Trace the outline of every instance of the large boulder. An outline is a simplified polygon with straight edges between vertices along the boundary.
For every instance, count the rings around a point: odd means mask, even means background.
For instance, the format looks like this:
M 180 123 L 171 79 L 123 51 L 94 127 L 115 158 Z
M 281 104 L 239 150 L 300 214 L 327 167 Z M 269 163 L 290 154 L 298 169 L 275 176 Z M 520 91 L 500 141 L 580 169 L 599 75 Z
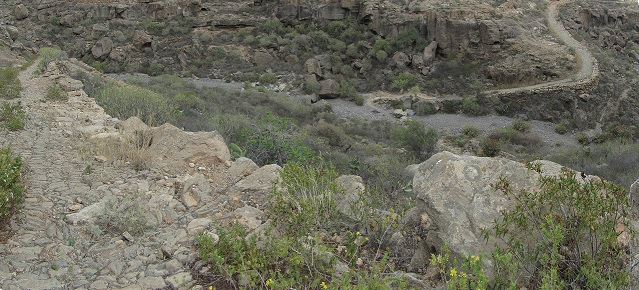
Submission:
M 271 64 L 272 64 L 275 59 L 271 54 L 265 51 L 256 51 L 253 56 L 253 63 L 257 66 L 267 66 Z
M 319 60 L 315 58 L 309 58 L 306 62 L 305 60 L 304 66 L 305 70 L 310 74 L 314 74 L 317 76 L 322 76 L 322 68 L 321 64 Z
M 92 54 L 95 59 L 104 59 L 109 56 L 110 53 L 113 48 L 113 41 L 109 38 L 108 37 L 104 37 L 94 44 L 94 45 L 91 50 Z
M 214 164 L 230 162 L 231 159 L 229 150 L 221 135 L 217 131 L 205 132 L 186 132 L 168 123 L 153 129 L 152 143 L 149 147 L 155 159 L 164 164 L 169 168 L 183 167 L 187 164 L 191 163 L 200 164 Z
M 319 96 L 322 98 L 334 98 L 338 97 L 339 93 L 339 83 L 336 81 L 331 79 L 328 79 L 320 81 L 320 87 Z
M 427 65 L 431 63 L 436 55 L 436 51 L 438 44 L 436 41 L 432 41 L 429 45 L 424 48 L 422 62 Z
M 495 219 L 502 217 L 500 211 L 511 209 L 514 205 L 514 201 L 510 199 L 501 192 L 493 188 L 492 184 L 497 184 L 502 176 L 509 179 L 515 191 L 522 189 L 530 190 L 538 187 L 539 175 L 526 168 L 525 164 L 502 158 L 492 158 L 458 155 L 447 152 L 441 152 L 420 164 L 413 179 L 413 190 L 435 228 L 424 236 L 428 248 L 439 249 L 443 244 L 447 244 L 454 255 L 460 256 L 466 254 L 491 253 L 497 240 L 490 240 L 486 243 L 482 237 L 482 229 L 492 229 Z M 542 165 L 542 172 L 546 175 L 556 175 L 560 173 L 561 165 L 548 161 L 540 161 Z M 485 260 L 486 266 L 490 269 L 492 262 Z
M 22 20 L 28 18 L 29 14 L 29 11 L 27 7 L 23 4 L 19 4 L 17 5 L 16 5 L 14 10 L 14 14 L 17 20 Z
M 153 39 L 150 35 L 143 31 L 136 30 L 133 35 L 132 40 L 132 45 L 139 50 L 145 49 L 143 48 L 147 47 L 151 47 Z

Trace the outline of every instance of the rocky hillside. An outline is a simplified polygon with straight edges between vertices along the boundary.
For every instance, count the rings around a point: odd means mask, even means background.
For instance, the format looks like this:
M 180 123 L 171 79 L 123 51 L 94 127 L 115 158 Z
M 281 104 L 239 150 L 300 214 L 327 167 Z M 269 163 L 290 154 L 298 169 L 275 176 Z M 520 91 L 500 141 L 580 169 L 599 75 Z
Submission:
M 77 70 L 96 72 L 77 61 L 51 62 L 42 76 L 34 76 L 35 64 L 20 73 L 23 89 L 20 99 L 30 117 L 25 130 L 1 135 L 0 142 L 22 156 L 26 165 L 27 192 L 23 210 L 15 217 L 10 226 L 11 235 L 0 245 L 0 267 L 1 287 L 9 289 L 179 289 L 197 287 L 199 275 L 208 271 L 200 261 L 194 244 L 195 234 L 203 231 L 213 236 L 226 225 L 237 223 L 244 225 L 250 231 L 257 231 L 269 223 L 263 210 L 281 168 L 275 164 L 259 167 L 246 157 L 231 161 L 228 148 L 217 132 L 185 132 L 169 124 L 151 128 L 135 118 L 124 121 L 110 117 L 85 94 L 79 81 L 71 79 L 66 72 Z M 390 233 L 389 247 L 401 258 L 398 267 L 418 274 L 404 274 L 415 288 L 428 289 L 437 283 L 437 273 L 427 271 L 429 256 L 446 243 L 454 256 L 491 250 L 480 240 L 481 230 L 490 226 L 501 210 L 511 208 L 514 203 L 492 188 L 501 176 L 509 178 L 517 189 L 532 189 L 539 186 L 536 176 L 521 163 L 498 158 L 481 158 L 441 152 L 421 164 L 407 168 L 413 175 L 413 192 L 418 202 L 399 219 L 403 230 Z M 338 210 L 347 216 L 352 215 L 352 208 L 343 205 L 357 199 L 364 189 L 360 177 L 343 176 L 338 179 L 341 187 L 347 190 L 338 200 Z M 45 89 L 53 83 L 60 85 L 69 101 L 55 102 L 45 100 Z M 543 160 L 542 170 L 549 175 L 557 174 L 562 166 Z M 638 200 L 636 186 L 633 186 L 634 198 Z M 486 260 L 484 265 L 490 269 L 490 261 Z M 586 180 L 598 180 L 590 175 Z
M 60 46 L 71 57 L 77 58 L 105 72 L 141 72 L 155 75 L 164 73 L 252 82 L 262 81 L 282 83 L 287 91 L 314 93 L 327 97 L 353 98 L 355 93 L 383 89 L 403 92 L 414 86 L 435 99 L 455 103 L 451 108 L 436 108 L 447 113 L 460 111 L 462 98 L 475 96 L 478 92 L 568 80 L 579 70 L 583 60 L 546 22 L 546 1 L 267 1 L 119 1 L 4 1 L 0 8 L 4 21 L 0 28 L 4 45 L 16 51 L 34 51 L 43 46 Z M 539 91 L 528 90 L 500 97 L 490 96 L 479 100 L 487 112 L 564 123 L 581 130 L 601 127 L 609 136 L 637 137 L 636 116 L 630 108 L 636 107 L 635 83 L 636 69 L 633 64 L 637 57 L 636 38 L 632 25 L 639 11 L 631 4 L 592 1 L 580 6 L 561 2 L 559 18 L 564 19 L 564 26 L 592 47 L 595 58 L 600 59 L 603 85 Z M 623 66 L 622 77 L 614 77 L 618 66 Z M 418 114 L 429 113 L 420 106 L 415 108 Z

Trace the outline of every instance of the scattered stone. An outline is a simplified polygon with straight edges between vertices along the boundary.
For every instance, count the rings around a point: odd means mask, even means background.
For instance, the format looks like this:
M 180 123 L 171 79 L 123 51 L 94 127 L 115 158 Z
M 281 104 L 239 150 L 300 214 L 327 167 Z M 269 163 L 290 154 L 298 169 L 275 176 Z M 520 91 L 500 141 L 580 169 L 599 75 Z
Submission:
M 23 4 L 19 4 L 17 5 L 16 5 L 14 10 L 14 14 L 17 20 L 22 20 L 28 18 L 29 14 L 29 11 L 27 7 Z
M 67 215 L 67 223 L 75 225 L 86 222 L 90 223 L 94 222 L 96 218 L 103 214 L 105 209 L 105 202 L 99 202 L 88 206 L 80 210 L 79 212 L 70 214 Z
M 152 47 L 152 43 L 153 39 L 150 35 L 143 31 L 136 30 L 133 35 L 132 40 L 132 45 L 139 50 L 145 49 L 143 48 L 147 47 Z
M 68 210 L 71 212 L 76 212 L 80 210 L 81 208 L 82 210 L 82 205 L 78 204 L 71 204 L 73 205 L 69 205 Z
M 304 63 L 304 67 L 307 72 L 307 73 L 317 75 L 315 76 L 321 77 L 322 75 L 322 71 L 321 64 L 319 60 L 315 58 L 310 58 Z
M 272 189 L 273 183 L 275 181 L 279 178 L 279 172 L 281 169 L 281 167 L 275 164 L 266 165 L 256 170 L 250 175 L 236 183 L 235 187 L 239 188 L 241 191 L 260 192 L 265 193 Z
M 209 226 L 212 222 L 212 220 L 208 218 L 199 218 L 193 220 L 188 224 L 187 229 L 188 233 L 192 235 L 202 231 L 209 227 Z
M 259 167 L 250 159 L 244 157 L 240 157 L 232 163 L 229 169 L 229 172 L 232 178 L 240 179 L 246 177 L 256 171 Z
M 248 206 L 244 206 L 244 207 L 236 209 L 233 213 L 235 217 L 237 222 L 243 225 L 250 231 L 257 229 L 262 223 L 262 219 L 264 216 L 264 212 L 254 207 Z
M 148 277 L 143 277 L 139 279 L 138 278 L 137 284 L 143 288 L 144 289 L 162 289 L 166 287 L 167 285 L 162 277 L 150 277 L 146 276 Z
M 122 235 L 123 238 L 132 243 L 136 241 L 135 240 L 134 238 L 129 232 L 125 231 Z

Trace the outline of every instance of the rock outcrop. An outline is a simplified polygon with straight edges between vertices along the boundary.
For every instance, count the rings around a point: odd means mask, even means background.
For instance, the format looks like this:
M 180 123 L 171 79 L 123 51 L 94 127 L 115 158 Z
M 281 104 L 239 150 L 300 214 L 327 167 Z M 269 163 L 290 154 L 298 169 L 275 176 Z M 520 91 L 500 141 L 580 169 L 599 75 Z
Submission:
M 493 187 L 503 177 L 508 178 L 515 191 L 522 189 L 531 190 L 539 187 L 538 174 L 526 168 L 524 164 L 506 159 L 457 155 L 447 152 L 440 152 L 419 165 L 413 179 L 413 191 L 421 204 L 413 211 L 422 212 L 416 220 L 428 224 L 422 227 L 432 229 L 421 234 L 425 244 L 420 247 L 426 249 L 439 249 L 444 243 L 449 246 L 453 254 L 458 256 L 492 252 L 494 244 L 500 242 L 492 239 L 486 242 L 482 237 L 482 229 L 492 229 L 495 220 L 501 217 L 500 211 L 511 209 L 515 202 Z M 561 165 L 548 161 L 540 161 L 544 175 L 556 175 L 560 173 Z M 491 261 L 485 260 L 485 266 L 491 269 Z M 414 256 L 425 255 L 420 251 L 415 251 Z

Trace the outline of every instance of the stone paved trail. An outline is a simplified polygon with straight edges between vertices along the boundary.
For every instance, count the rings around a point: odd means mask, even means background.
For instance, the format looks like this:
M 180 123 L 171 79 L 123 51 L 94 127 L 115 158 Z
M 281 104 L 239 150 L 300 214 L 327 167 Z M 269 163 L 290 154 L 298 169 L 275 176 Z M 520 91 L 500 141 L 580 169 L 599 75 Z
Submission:
M 172 173 L 155 167 L 142 171 L 135 171 L 129 166 L 118 166 L 117 163 L 94 160 L 90 146 L 97 135 L 120 134 L 116 128 L 124 123 L 105 114 L 103 110 L 81 90 L 82 84 L 63 73 L 67 65 L 52 66 L 41 76 L 34 76 L 35 64 L 18 74 L 24 88 L 19 99 L 28 114 L 26 129 L 16 132 L 1 131 L 0 146 L 8 146 L 24 160 L 26 187 L 24 207 L 11 221 L 11 236 L 0 244 L 0 289 L 189 289 L 195 286 L 191 273 L 204 265 L 197 262 L 194 241 L 197 232 L 204 231 L 214 235 L 216 225 L 238 219 L 254 229 L 262 224 L 260 210 L 249 205 L 261 203 L 260 199 L 270 188 L 272 180 L 277 176 L 275 167 L 259 168 L 250 160 L 243 158 L 234 162 L 228 160 L 215 163 L 197 159 L 183 167 L 172 165 Z M 59 83 L 69 95 L 69 101 L 57 102 L 44 99 L 48 86 Z M 183 134 L 175 138 L 182 139 L 197 135 L 165 126 L 170 134 Z M 203 140 L 208 150 L 213 142 Z M 145 221 L 144 227 L 134 223 L 139 220 Z

